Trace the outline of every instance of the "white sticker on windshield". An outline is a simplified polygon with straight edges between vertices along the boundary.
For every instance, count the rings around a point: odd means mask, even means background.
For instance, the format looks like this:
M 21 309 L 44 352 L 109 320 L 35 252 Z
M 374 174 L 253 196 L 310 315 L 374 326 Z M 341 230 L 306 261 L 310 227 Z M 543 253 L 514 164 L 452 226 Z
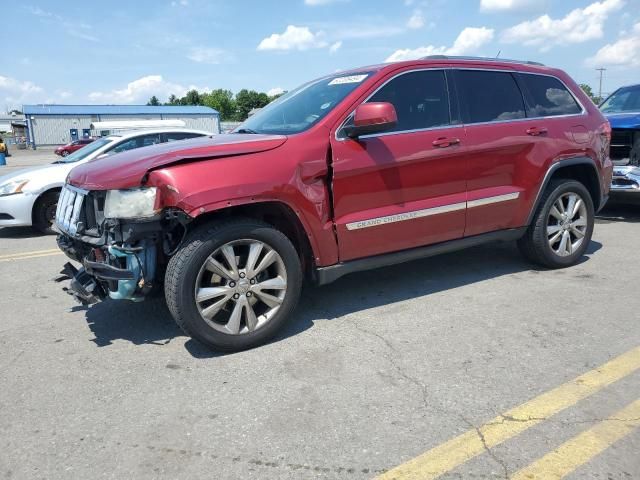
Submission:
M 339 77 L 332 80 L 328 85 L 336 85 L 352 83 L 359 83 L 363 81 L 367 76 L 367 74 L 362 74 L 364 75 L 354 75 L 342 77 Z

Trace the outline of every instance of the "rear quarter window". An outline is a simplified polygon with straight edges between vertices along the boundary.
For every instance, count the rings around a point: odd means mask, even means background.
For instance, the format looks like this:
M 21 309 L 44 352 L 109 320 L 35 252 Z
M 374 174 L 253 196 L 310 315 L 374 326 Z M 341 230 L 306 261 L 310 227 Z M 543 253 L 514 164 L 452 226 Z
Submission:
M 456 74 L 458 91 L 461 99 L 461 109 L 465 123 L 479 123 L 495 121 L 506 121 L 515 119 L 526 118 L 524 101 L 516 80 L 510 72 L 506 72 L 483 70 L 458 70 Z
M 518 74 L 518 78 L 524 90 L 527 103 L 527 117 L 545 117 L 577 114 L 581 113 L 582 109 L 565 85 L 557 78 L 545 75 L 529 74 Z

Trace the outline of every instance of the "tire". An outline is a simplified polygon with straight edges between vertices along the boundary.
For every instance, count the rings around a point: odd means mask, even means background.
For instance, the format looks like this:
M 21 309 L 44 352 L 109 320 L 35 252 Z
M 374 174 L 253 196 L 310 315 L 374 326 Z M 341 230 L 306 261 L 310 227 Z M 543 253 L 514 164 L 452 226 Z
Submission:
M 303 279 L 301 263 L 295 248 L 285 235 L 268 224 L 253 219 L 235 219 L 212 225 L 204 225 L 189 234 L 182 247 L 170 260 L 165 276 L 165 295 L 168 307 L 176 322 L 187 335 L 216 350 L 228 352 L 245 350 L 264 344 L 275 336 L 291 318 L 299 299 Z M 251 268 L 251 251 L 258 250 Z M 206 298 L 213 290 L 225 293 Z M 196 300 L 197 291 L 202 294 L 204 301 Z M 277 289 L 260 287 L 268 282 Z M 234 259 L 235 271 L 228 258 Z M 238 317 L 237 323 L 231 320 Z M 239 316 L 233 316 L 239 310 Z
M 64 157 L 68 156 L 70 153 L 69 151 L 65 150 L 64 150 L 61 152 L 61 156 Z
M 47 192 L 37 199 L 33 211 L 33 228 L 38 231 L 45 234 L 55 234 L 52 228 L 59 196 L 59 192 L 54 191 L 52 192 Z
M 529 261 L 551 269 L 564 268 L 576 264 L 584 254 L 591 240 L 594 226 L 594 208 L 593 201 L 589 192 L 583 184 L 574 180 L 559 179 L 551 181 L 545 190 L 534 215 L 532 223 L 518 243 L 521 252 Z M 577 213 L 571 218 L 562 218 L 562 209 L 569 210 L 571 198 L 576 196 L 583 204 L 576 202 L 573 211 Z M 568 233 L 568 240 L 562 240 Z

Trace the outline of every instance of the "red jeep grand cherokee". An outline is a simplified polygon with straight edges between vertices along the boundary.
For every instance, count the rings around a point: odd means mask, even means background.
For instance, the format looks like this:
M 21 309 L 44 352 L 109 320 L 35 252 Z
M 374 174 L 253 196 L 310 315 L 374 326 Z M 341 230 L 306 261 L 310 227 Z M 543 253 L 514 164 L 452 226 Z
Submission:
M 516 239 L 527 259 L 553 269 L 575 265 L 591 241 L 595 213 L 606 201 L 612 168 L 609 152 L 610 127 L 596 107 L 563 71 L 528 62 L 436 56 L 420 60 L 366 67 L 320 78 L 293 90 L 254 115 L 232 133 L 154 146 L 87 163 L 72 170 L 61 194 L 57 214 L 58 242 L 64 253 L 84 266 L 78 271 L 69 263 L 64 270 L 72 278 L 70 292 L 87 304 L 106 298 L 140 300 L 161 289 L 176 321 L 193 338 L 221 350 L 238 350 L 260 345 L 275 335 L 292 316 L 305 277 L 322 285 L 348 273 L 385 266 L 500 239 Z

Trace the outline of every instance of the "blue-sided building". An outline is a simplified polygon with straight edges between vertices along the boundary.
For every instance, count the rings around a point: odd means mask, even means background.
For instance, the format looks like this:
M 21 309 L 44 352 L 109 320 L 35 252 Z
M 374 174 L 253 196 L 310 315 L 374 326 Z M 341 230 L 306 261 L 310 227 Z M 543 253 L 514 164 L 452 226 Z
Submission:
M 202 106 L 158 106 L 136 105 L 55 105 L 41 104 L 39 105 L 24 105 L 23 109 L 27 130 L 27 142 L 33 146 L 65 144 L 69 142 L 92 134 L 90 125 L 95 122 L 150 120 L 181 120 L 185 122 L 185 127 L 208 131 L 214 133 L 220 133 L 220 122 L 219 113 L 210 107 Z

